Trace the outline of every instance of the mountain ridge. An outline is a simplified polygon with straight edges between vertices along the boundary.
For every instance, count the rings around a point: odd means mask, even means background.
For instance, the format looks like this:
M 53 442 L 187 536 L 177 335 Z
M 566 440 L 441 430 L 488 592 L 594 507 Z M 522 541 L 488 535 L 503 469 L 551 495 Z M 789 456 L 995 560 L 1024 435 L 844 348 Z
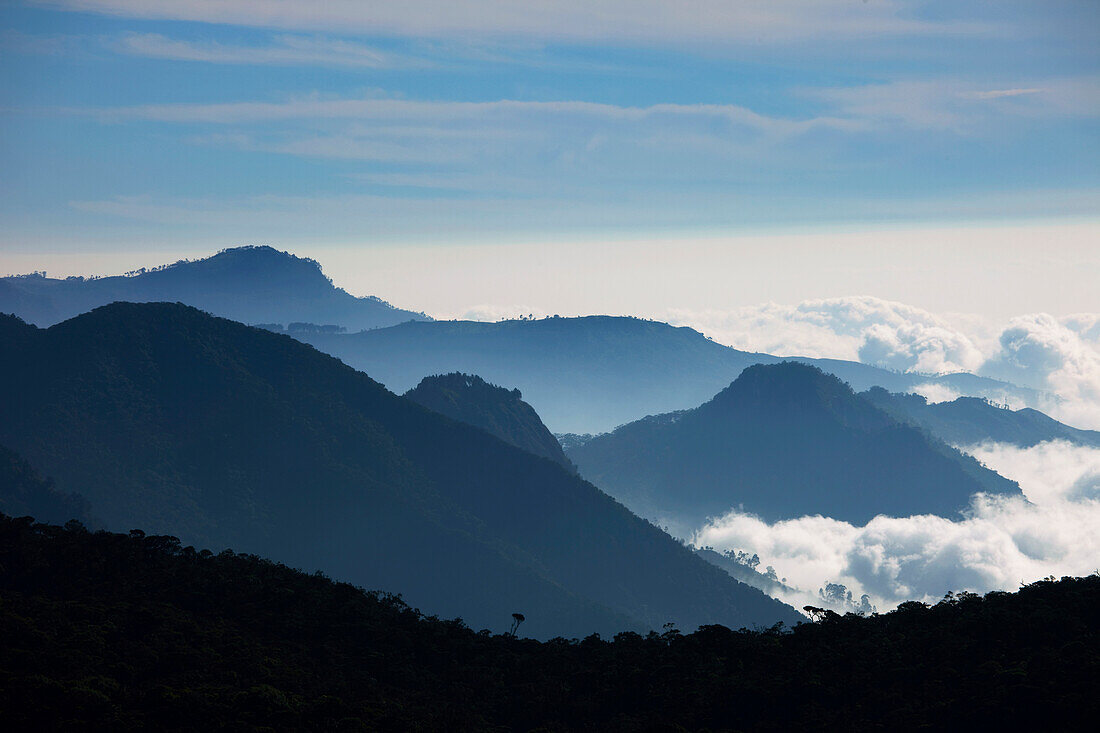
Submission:
M 52 279 L 41 274 L 0 277 L 0 312 L 11 312 L 39 326 L 50 326 L 110 302 L 182 302 L 220 316 L 250 324 L 304 322 L 339 325 L 354 331 L 395 325 L 408 320 L 428 320 L 427 315 L 399 309 L 374 296 L 356 297 L 335 286 L 316 260 L 296 256 L 267 246 L 245 246 L 222 250 L 212 256 L 109 277 Z
M 492 322 L 462 321 L 413 322 L 356 334 L 302 334 L 298 338 L 367 373 L 398 393 L 412 389 L 424 376 L 454 372 L 476 374 L 490 382 L 518 387 L 553 433 L 601 433 L 651 414 L 662 414 L 699 405 L 731 383 L 748 365 L 794 360 L 818 366 L 862 391 L 876 385 L 904 393 L 929 382 L 958 391 L 995 396 L 1010 395 L 1028 402 L 1036 402 L 1038 393 L 999 381 L 967 374 L 932 376 L 892 372 L 856 362 L 778 356 L 740 351 L 713 341 L 692 328 L 630 317 L 585 316 Z
M 1020 494 L 1020 487 L 912 426 L 899 422 L 855 393 L 838 378 L 799 361 L 748 367 L 727 387 L 696 409 L 645 418 L 571 447 L 566 453 L 583 475 L 642 515 L 660 522 L 675 521 L 693 531 L 707 519 L 740 507 L 769 521 L 816 514 L 863 524 L 880 513 L 895 516 L 930 513 L 949 516 L 966 507 L 972 494 L 979 492 Z
M 294 339 L 212 316 L 184 305 L 117 303 L 43 330 L 0 317 L 0 404 L 8 418 L 0 426 L 0 438 L 65 489 L 78 490 L 109 528 L 145 527 L 209 546 L 262 553 L 365 585 L 396 590 L 424 609 L 497 629 L 517 610 L 527 613 L 531 632 L 542 637 L 659 626 L 669 619 L 687 625 L 742 618 L 751 623 L 798 618 L 793 610 L 729 578 L 580 478 L 473 427 L 442 416 L 390 392 L 365 375 Z

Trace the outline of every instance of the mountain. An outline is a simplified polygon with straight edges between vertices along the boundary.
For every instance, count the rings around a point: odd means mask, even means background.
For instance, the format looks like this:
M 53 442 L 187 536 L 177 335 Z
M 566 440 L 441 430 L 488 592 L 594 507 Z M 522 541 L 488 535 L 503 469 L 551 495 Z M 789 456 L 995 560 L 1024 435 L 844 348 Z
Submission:
M 303 334 L 295 336 L 371 375 L 394 391 L 403 392 L 415 386 L 424 376 L 454 372 L 477 374 L 492 383 L 517 387 L 553 432 L 600 433 L 648 414 L 659 414 L 698 405 L 729 384 L 749 365 L 784 361 L 781 357 L 740 351 L 722 345 L 689 328 L 635 318 L 590 316 L 579 318 L 552 318 L 491 323 L 460 321 L 415 322 L 357 334 Z M 1037 393 L 1002 382 L 966 374 L 938 376 L 897 373 L 862 364 L 837 360 L 795 359 L 817 365 L 862 391 L 878 384 L 894 392 L 909 392 L 929 382 L 961 393 L 1002 398 L 1006 395 L 1033 404 Z
M 898 419 L 918 425 L 937 437 L 953 445 L 966 446 L 988 441 L 1011 444 L 1025 449 L 1045 441 L 1060 440 L 1083 446 L 1100 447 L 1100 432 L 1074 428 L 1059 422 L 1039 411 L 1029 408 L 1013 410 L 997 406 L 982 398 L 962 397 L 950 402 L 930 403 L 921 395 L 891 393 L 881 388 L 873 388 L 860 395 Z
M 1039 581 L 1011 593 L 950 595 L 934 607 L 910 601 L 891 613 L 866 617 L 815 612 L 822 619 L 790 630 L 738 631 L 711 625 L 688 635 L 677 630 L 541 643 L 527 639 L 477 633 L 461 624 L 423 617 L 392 596 L 372 593 L 247 555 L 196 550 L 174 538 L 133 531 L 126 535 L 42 525 L 0 516 L 0 704 L 8 730 L 234 730 L 668 731 L 914 730 L 1092 730 L 1099 709 L 1095 692 L 1100 642 L 1100 576 Z
M 52 279 L 38 274 L 0 278 L 0 310 L 41 326 L 50 326 L 101 305 L 118 301 L 141 302 L 164 301 L 184 303 L 223 317 L 247 323 L 307 323 L 340 326 L 353 331 L 390 326 L 411 320 L 429 320 L 424 314 L 398 309 L 375 297 L 357 298 L 334 286 L 315 260 L 297 257 L 263 245 L 226 249 L 213 256 L 195 261 L 187 261 L 117 277 Z
M 769 521 L 816 514 L 862 524 L 878 514 L 901 516 L 930 513 L 949 516 L 966 507 L 972 494 L 981 491 L 1019 495 L 1019 487 L 914 427 L 898 421 L 859 396 L 837 378 L 803 363 L 752 366 L 710 401 L 693 410 L 648 417 L 592 439 L 566 452 L 582 475 L 643 516 L 697 527 L 706 519 L 740 507 Z
M 0 512 L 16 517 L 33 516 L 43 521 L 63 523 L 73 519 L 87 523 L 91 522 L 88 503 L 82 496 L 59 491 L 51 480 L 43 479 L 27 461 L 13 451 L 0 444 Z
M 41 331 L 10 316 L 0 320 L 0 439 L 66 490 L 77 487 L 107 527 L 174 534 L 189 543 L 257 553 L 369 587 L 402 593 L 411 603 L 433 613 L 464 618 L 477 627 L 506 628 L 514 611 L 526 614 L 528 633 L 540 637 L 654 628 L 670 621 L 689 627 L 716 622 L 737 626 L 797 620 L 794 610 L 740 584 L 564 468 L 514 447 L 475 427 L 456 422 L 390 392 L 365 375 L 289 337 L 217 318 L 183 305 L 115 303 Z
M 522 400 L 522 393 L 517 389 L 510 390 L 490 384 L 475 375 L 453 373 L 424 378 L 415 388 L 405 393 L 405 397 L 429 409 L 454 419 L 480 428 L 504 441 L 528 452 L 553 461 L 574 473 L 575 468 L 565 455 L 559 442 L 549 431 L 531 406 Z

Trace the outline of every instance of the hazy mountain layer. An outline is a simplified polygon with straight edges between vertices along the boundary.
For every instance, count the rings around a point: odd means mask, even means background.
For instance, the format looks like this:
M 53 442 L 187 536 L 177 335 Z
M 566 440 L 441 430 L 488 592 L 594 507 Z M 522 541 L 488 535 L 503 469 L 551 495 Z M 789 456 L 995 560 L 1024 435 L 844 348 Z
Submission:
M 0 512 L 13 517 L 32 516 L 44 522 L 64 523 L 72 519 L 87 523 L 90 521 L 87 501 L 81 496 L 60 491 L 56 488 L 51 480 L 42 478 L 34 468 L 20 456 L 0 444 Z
M 0 318 L 0 438 L 65 489 L 79 489 L 108 527 L 175 534 L 186 542 L 258 553 L 370 587 L 399 592 L 425 611 L 466 618 L 475 627 L 505 628 L 516 610 L 527 615 L 530 634 L 541 637 L 657 627 L 670 620 L 688 627 L 715 622 L 735 626 L 797 620 L 793 610 L 727 577 L 587 483 L 561 467 L 391 393 L 365 375 L 291 338 L 217 318 L 178 304 L 114 304 L 42 331 L 10 317 Z
M 531 453 L 552 460 L 574 473 L 575 468 L 565 455 L 559 442 L 543 423 L 533 408 L 522 400 L 522 395 L 518 389 L 511 390 L 489 384 L 476 375 L 452 374 L 427 377 L 404 396 L 423 406 L 454 419 L 480 428 L 504 441 Z
M 285 325 L 295 322 L 342 326 L 352 331 L 389 326 L 411 320 L 428 320 L 425 315 L 398 309 L 375 297 L 357 298 L 338 288 L 323 274 L 318 263 L 264 246 L 228 249 L 206 259 L 182 262 L 126 276 L 89 279 L 80 278 L 54 279 L 36 275 L 0 278 L 0 313 L 14 313 L 28 322 L 47 327 L 99 306 L 118 301 L 141 302 L 161 301 L 182 302 L 220 316 L 247 323 L 274 323 Z
M 939 438 L 954 445 L 970 445 L 988 441 L 1011 444 L 1024 448 L 1046 441 L 1061 440 L 1080 445 L 1100 447 L 1100 432 L 1073 428 L 1031 408 L 1012 410 L 994 405 L 981 398 L 962 397 L 953 401 L 929 404 L 923 396 L 908 394 L 892 394 L 881 388 L 873 388 L 860 395 L 897 418 L 920 426 Z
M 784 361 L 777 356 L 744 352 L 715 343 L 693 329 L 633 318 L 592 316 L 492 323 L 452 321 L 410 323 L 360 334 L 300 334 L 299 338 L 369 374 L 396 392 L 407 391 L 428 375 L 455 372 L 477 374 L 492 383 L 517 387 L 553 432 L 603 432 L 648 414 L 660 414 L 701 404 L 730 383 L 749 365 Z M 965 374 L 936 377 L 897 373 L 847 361 L 799 359 L 836 375 L 861 391 L 877 384 L 895 392 L 911 391 L 917 384 L 936 383 L 966 394 L 1011 395 L 1031 402 L 1035 393 L 1005 383 Z
M 861 524 L 879 514 L 902 516 L 929 513 L 950 516 L 967 506 L 970 496 L 978 491 L 1019 494 L 1019 487 L 913 426 L 898 421 L 859 396 L 837 378 L 809 365 L 788 362 L 776 365 L 758 365 L 745 370 L 730 386 L 696 409 L 645 418 L 579 444 L 566 452 L 583 475 L 642 515 L 697 527 L 706 519 L 739 507 L 771 521 L 814 513 Z

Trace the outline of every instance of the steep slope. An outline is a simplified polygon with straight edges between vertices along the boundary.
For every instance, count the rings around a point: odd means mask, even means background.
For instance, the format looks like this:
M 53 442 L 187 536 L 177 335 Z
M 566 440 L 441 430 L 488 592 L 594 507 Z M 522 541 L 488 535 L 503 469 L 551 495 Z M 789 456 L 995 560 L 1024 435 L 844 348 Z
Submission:
M 974 492 L 1019 493 L 1019 487 L 913 427 L 900 423 L 859 396 L 838 379 L 806 364 L 788 363 L 752 366 L 710 401 L 693 410 L 646 418 L 586 442 L 566 452 L 584 476 L 644 516 L 696 526 L 709 517 L 740 507 L 770 520 L 815 514 L 862 523 L 879 514 L 904 515 L 931 513 L 948 516 L 965 507 Z
M 961 397 L 953 401 L 929 404 L 923 396 L 910 394 L 892 394 L 881 388 L 873 388 L 860 395 L 898 419 L 918 425 L 937 437 L 953 445 L 971 445 L 987 441 L 1012 444 L 1024 448 L 1046 441 L 1060 440 L 1083 446 L 1100 447 L 1100 432 L 1074 428 L 1057 421 L 1041 412 L 1030 408 L 1015 410 L 999 407 L 979 398 Z
M 542 422 L 535 410 L 523 400 L 519 390 L 510 390 L 489 384 L 476 375 L 453 373 L 427 377 L 403 396 L 429 409 L 454 419 L 480 428 L 506 442 L 533 454 L 552 460 L 573 473 L 575 468 L 565 455 L 560 444 Z
M 479 375 L 490 382 L 517 387 L 553 432 L 600 433 L 648 414 L 658 414 L 699 405 L 729 384 L 749 365 L 784 361 L 781 357 L 739 351 L 717 343 L 689 328 L 633 318 L 591 316 L 491 323 L 455 321 L 417 322 L 352 335 L 301 334 L 297 337 L 371 375 L 396 392 L 409 390 L 425 376 L 459 371 Z M 1032 403 L 1036 394 L 1004 383 L 969 375 L 926 376 L 896 373 L 861 364 L 836 360 L 796 359 L 818 365 L 862 391 L 878 384 L 893 391 L 910 391 L 924 383 L 942 384 L 965 394 L 995 397 L 1006 395 Z
M 102 305 L 117 301 L 143 302 L 158 301 L 182 302 L 220 316 L 248 323 L 275 323 L 306 322 L 338 325 L 354 331 L 395 325 L 410 320 L 428 320 L 425 315 L 398 309 L 375 297 L 357 298 L 334 286 L 314 260 L 298 257 L 264 246 L 231 248 L 202 260 L 181 262 L 132 275 L 91 279 L 78 278 L 54 279 L 38 275 L 8 277 L 0 280 L 0 312 L 13 313 L 34 324 L 48 326 Z
M 190 543 L 255 552 L 370 587 L 399 592 L 426 611 L 465 618 L 476 627 L 506 628 L 515 610 L 526 614 L 531 635 L 608 633 L 625 626 L 646 628 L 673 621 L 689 627 L 714 621 L 736 626 L 797 618 L 792 610 L 730 579 L 578 477 L 474 428 L 446 418 L 389 392 L 363 374 L 288 337 L 216 318 L 184 305 L 116 303 L 42 331 L 9 317 L 0 318 L 0 439 L 65 488 L 77 487 L 108 527 L 175 534 Z
M 52 481 L 42 478 L 29 463 L 13 451 L 0 444 L 0 512 L 15 517 L 32 516 L 46 522 L 64 523 L 73 519 L 86 523 L 90 522 L 88 503 L 83 497 L 57 490 Z

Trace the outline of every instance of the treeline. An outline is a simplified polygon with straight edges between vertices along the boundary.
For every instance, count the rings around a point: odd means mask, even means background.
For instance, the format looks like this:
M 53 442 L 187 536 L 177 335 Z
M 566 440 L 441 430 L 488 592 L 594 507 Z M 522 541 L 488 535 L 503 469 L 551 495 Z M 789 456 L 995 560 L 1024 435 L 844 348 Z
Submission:
M 759 730 L 888 728 L 1081 730 L 1094 721 L 1100 677 L 1100 576 L 1040 581 L 1010 593 L 951 596 L 932 607 L 910 602 L 891 613 L 869 617 L 832 615 L 791 629 L 736 630 L 710 625 L 688 635 L 667 627 L 664 632 L 544 642 L 473 631 L 462 623 L 423 616 L 393 595 L 373 593 L 248 555 L 197 551 L 172 537 L 90 532 L 74 521 L 63 528 L 0 515 L 0 705 L 6 729 L 461 730 Z

